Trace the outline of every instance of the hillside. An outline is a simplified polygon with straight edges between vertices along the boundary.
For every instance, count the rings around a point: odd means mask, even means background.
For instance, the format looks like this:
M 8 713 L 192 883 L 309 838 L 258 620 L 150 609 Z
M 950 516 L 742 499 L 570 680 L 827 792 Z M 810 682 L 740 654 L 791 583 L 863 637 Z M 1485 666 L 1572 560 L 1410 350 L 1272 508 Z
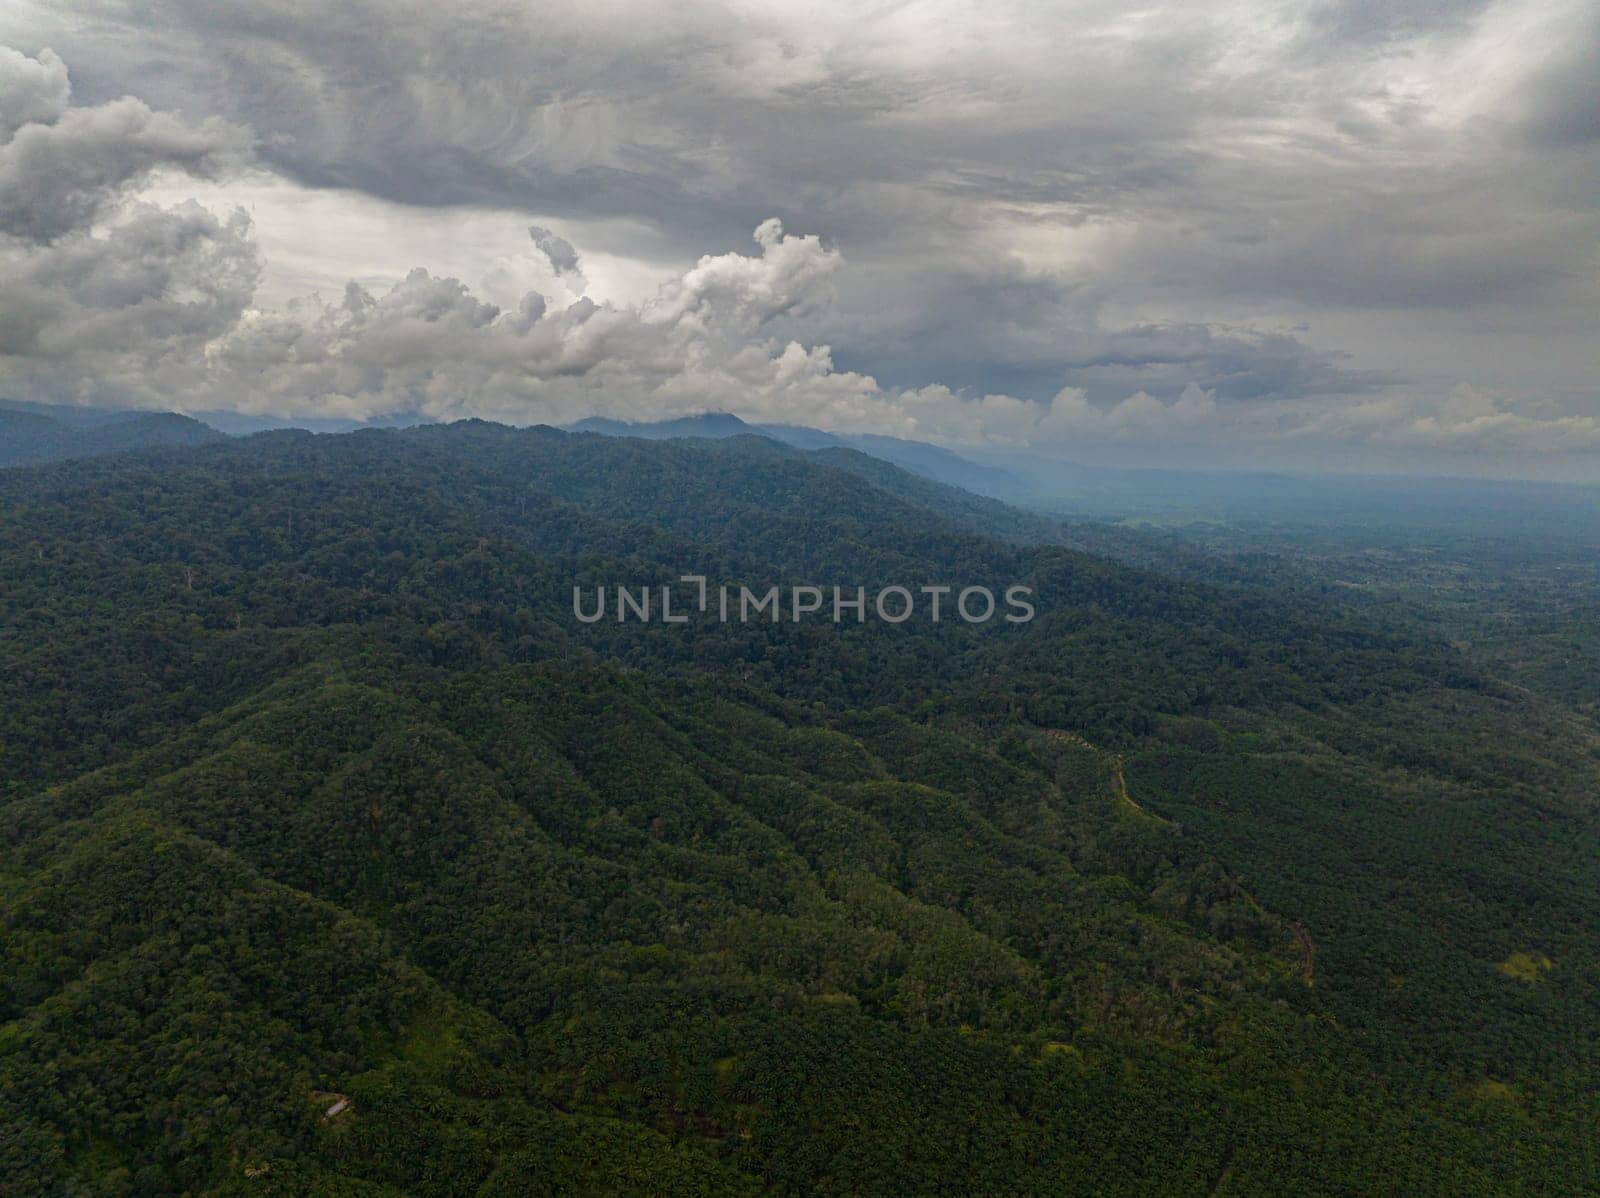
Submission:
M 1600 1066 L 1598 748 L 1592 725 L 1491 675 L 1416 623 L 1235 574 L 1136 568 L 1066 547 L 1058 526 L 836 447 L 811 452 L 753 437 L 651 441 L 469 423 L 334 436 L 282 433 L 0 474 L 0 1194 L 685 1192 L 1544 1193 L 1594 1190 L 1592 1076 Z M 577 622 L 572 587 L 665 585 L 688 573 L 753 585 L 1028 584 L 1039 609 L 1031 623 Z
M 883 435 L 834 433 L 796 425 L 747 422 L 727 413 L 709 413 L 704 415 L 652 422 L 631 422 L 592 417 L 569 426 L 571 431 L 650 439 L 763 436 L 801 450 L 849 449 L 890 463 L 916 475 L 986 496 L 1012 497 L 1024 490 L 1018 479 L 1004 469 L 979 463 L 943 447 L 917 441 Z
M 121 412 L 6 401 L 0 401 L 0 467 L 59 461 L 158 447 L 192 445 L 220 439 L 222 434 L 195 419 L 174 413 Z

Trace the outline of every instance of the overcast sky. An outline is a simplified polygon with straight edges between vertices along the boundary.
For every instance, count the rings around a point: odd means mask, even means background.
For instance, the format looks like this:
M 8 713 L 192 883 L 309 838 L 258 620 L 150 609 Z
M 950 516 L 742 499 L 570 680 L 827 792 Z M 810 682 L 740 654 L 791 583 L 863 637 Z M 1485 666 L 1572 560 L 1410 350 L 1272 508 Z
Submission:
M 127 406 L 369 418 L 400 413 L 557 423 L 596 413 L 639 420 L 706 411 L 968 445 L 1018 446 L 1096 461 L 1438 471 L 1600 479 L 1600 0 L 1073 3 L 368 3 L 361 0 L 9 0 L 0 11 L 0 395 Z

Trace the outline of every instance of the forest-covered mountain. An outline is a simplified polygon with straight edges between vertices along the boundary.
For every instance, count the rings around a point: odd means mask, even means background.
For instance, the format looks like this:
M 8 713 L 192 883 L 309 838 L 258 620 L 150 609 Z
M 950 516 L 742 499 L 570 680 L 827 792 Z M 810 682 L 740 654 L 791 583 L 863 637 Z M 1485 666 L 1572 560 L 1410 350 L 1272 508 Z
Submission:
M 175 413 L 116 411 L 0 400 L 0 467 L 49 462 L 165 446 L 193 445 L 221 439 L 222 434 L 200 421 Z
M 946 448 L 912 440 L 881 435 L 833 433 L 803 426 L 765 423 L 751 424 L 729 413 L 710 413 L 653 422 L 632 422 L 596 417 L 586 418 L 569 427 L 573 431 L 652 439 L 711 438 L 757 435 L 803 450 L 836 449 L 853 450 L 888 462 L 914 474 L 991 497 L 1015 497 L 1023 491 L 1021 482 L 1002 468 L 980 464 Z M 1060 462 L 1058 470 L 1065 472 L 1076 468 Z
M 1397 610 L 1230 567 L 1166 569 L 1154 539 L 1134 566 L 1073 548 L 1081 533 L 842 449 L 808 452 L 756 437 L 651 441 L 472 423 L 330 436 L 288 433 L 0 472 L 0 1194 L 1053 1193 L 1580 1193 L 1598 1188 L 1600 735 L 1580 712 L 1514 684 Z M 1029 585 L 1039 612 L 1032 622 L 595 622 L 573 618 L 572 587 L 665 585 L 688 573 L 749 585 Z

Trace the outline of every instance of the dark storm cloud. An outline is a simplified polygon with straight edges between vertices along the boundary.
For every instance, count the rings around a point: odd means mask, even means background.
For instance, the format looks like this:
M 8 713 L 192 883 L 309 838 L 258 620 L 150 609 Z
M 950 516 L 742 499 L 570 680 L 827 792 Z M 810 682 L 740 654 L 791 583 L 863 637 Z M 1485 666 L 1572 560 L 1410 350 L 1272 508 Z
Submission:
M 1322 52 L 1330 41 L 1346 41 L 1365 44 L 1398 41 L 1438 32 L 1460 33 L 1466 31 L 1494 0 L 1327 0 L 1310 6 L 1306 35 L 1307 49 L 1314 54 Z
M 564 216 L 638 216 L 665 228 L 687 252 L 736 242 L 754 222 L 773 212 L 850 244 L 880 239 L 913 203 L 933 234 L 1004 205 L 1073 206 L 1072 219 L 1135 217 L 1158 237 L 1209 200 L 1239 225 L 1266 232 L 1285 195 L 1356 193 L 1416 206 L 1453 181 L 1432 170 L 1410 187 L 1399 162 L 1418 101 L 1378 68 L 1398 40 L 1408 57 L 1467 38 L 1481 5 L 1355 1 L 1310 6 L 1302 20 L 1252 46 L 1238 44 L 1278 10 L 1219 9 L 1222 20 L 1155 14 L 1119 36 L 1113 10 L 1090 6 L 992 7 L 990 17 L 920 5 L 859 22 L 826 8 L 784 19 L 707 4 L 577 10 L 478 5 L 287 4 L 168 0 L 132 8 L 96 6 L 98 13 L 142 27 L 137 53 L 85 32 L 96 91 L 117 95 L 135 82 L 166 107 L 227 114 L 259 131 L 266 159 L 316 185 L 350 185 L 410 203 L 499 202 Z M 1279 277 L 1288 296 L 1319 300 L 1320 246 L 1288 247 Z M 1588 112 L 1579 94 L 1533 121 L 1549 135 L 1582 136 Z M 1199 264 L 1240 243 L 1237 228 L 1200 227 Z M 1595 43 L 1587 26 L 1565 52 L 1576 61 Z M 1427 295 L 1428 284 L 1397 282 L 1387 291 Z M 1399 262 L 1394 274 L 1427 274 L 1431 264 Z M 1246 157 L 1233 142 L 1266 137 Z M 1481 185 L 1484 168 L 1460 181 Z
M 1313 395 L 1372 389 L 1392 380 L 1378 373 L 1351 370 L 1346 355 L 1315 351 L 1291 333 L 1191 324 L 1139 325 L 1106 335 L 1104 347 L 1089 357 L 1067 363 L 1068 374 L 1080 387 L 1126 393 L 1132 390 L 1165 392 L 1180 390 L 1190 381 L 1235 401 L 1282 395 Z
M 67 108 L 72 93 L 67 68 L 58 55 L 45 49 L 36 59 L 6 48 L 0 48 L 0 95 L 5 99 L 0 105 L 0 139 L 7 140 L 25 123 L 54 123 Z
M 549 260 L 551 265 L 558 275 L 579 273 L 580 267 L 578 254 L 570 242 L 547 229 L 535 225 L 529 227 L 529 234 L 534 244 Z

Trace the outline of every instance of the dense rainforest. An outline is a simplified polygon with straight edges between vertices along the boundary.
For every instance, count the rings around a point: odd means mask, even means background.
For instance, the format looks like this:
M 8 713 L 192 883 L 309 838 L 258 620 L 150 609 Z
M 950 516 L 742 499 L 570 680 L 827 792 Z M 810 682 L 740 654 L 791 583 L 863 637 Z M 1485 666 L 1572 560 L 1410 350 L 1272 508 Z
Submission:
M 470 423 L 327 436 L 282 432 L 0 471 L 0 1195 L 720 1193 L 1563 1194 L 1600 1191 L 1600 730 L 1563 689 L 1525 686 L 1410 609 L 1171 537 L 1079 528 L 968 494 L 838 446 L 808 451 L 761 438 L 650 440 Z M 754 586 L 1028 585 L 1033 621 L 578 622 L 572 588 L 665 586 L 688 574 Z

